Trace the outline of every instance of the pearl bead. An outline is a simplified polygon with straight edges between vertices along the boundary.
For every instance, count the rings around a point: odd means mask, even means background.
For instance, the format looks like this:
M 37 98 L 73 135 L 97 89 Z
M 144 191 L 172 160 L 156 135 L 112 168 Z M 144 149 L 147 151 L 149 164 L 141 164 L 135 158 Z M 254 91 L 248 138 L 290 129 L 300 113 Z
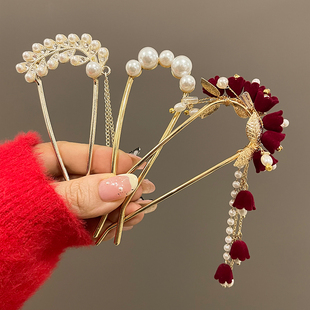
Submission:
M 74 43 L 78 41 L 79 41 L 79 37 L 75 34 L 69 34 L 68 39 L 70 42 L 70 43 Z
M 96 40 L 95 40 L 91 41 L 91 42 L 89 46 L 90 50 L 94 53 L 95 53 L 100 49 L 101 45 L 100 41 Z
M 226 233 L 229 235 L 231 235 L 233 232 L 233 228 L 231 227 L 227 227 L 226 229 Z
M 243 209 L 239 209 L 237 210 L 240 215 L 241 216 L 245 217 L 247 213 L 247 209 L 246 211 L 243 207 Z
M 271 165 L 273 164 L 273 160 L 271 156 L 267 154 L 265 154 L 261 156 L 261 162 L 264 166 Z
M 20 63 L 16 65 L 16 71 L 19 73 L 25 73 L 23 72 L 27 71 L 27 67 L 25 63 Z
M 169 50 L 165 50 L 161 52 L 159 56 L 159 62 L 161 66 L 166 68 L 171 67 L 171 65 L 174 59 L 174 54 Z
M 70 59 L 70 55 L 69 57 L 68 53 L 64 52 L 60 54 L 59 55 L 59 60 L 61 63 L 65 63 L 69 61 Z
M 232 242 L 232 237 L 230 236 L 226 236 L 225 238 L 225 242 L 229 244 Z
M 232 184 L 233 187 L 235 188 L 239 188 L 240 186 L 240 182 L 236 181 L 235 180 Z
M 59 63 L 56 59 L 51 58 L 47 61 L 47 65 L 49 69 L 54 70 L 58 67 Z
M 177 103 L 174 107 L 174 110 L 177 112 L 181 112 L 185 110 L 186 108 L 186 104 L 183 102 L 179 102 L 181 103 Z
M 231 226 L 234 225 L 234 219 L 230 218 L 227 220 L 227 224 Z
M 89 62 L 86 67 L 86 73 L 89 77 L 94 79 L 98 78 L 101 74 L 102 72 L 102 68 L 100 64 L 96 62 Z
M 22 56 L 24 60 L 29 62 L 34 60 L 35 56 L 34 58 L 34 53 L 30 51 L 25 51 L 22 55 Z
M 220 77 L 217 82 L 216 86 L 221 89 L 226 89 L 228 86 L 228 79 L 225 77 Z
M 86 34 L 86 33 L 82 35 L 81 38 L 82 41 L 87 44 L 90 44 L 92 40 L 92 36 L 90 34 Z
M 277 168 L 277 164 L 275 164 L 272 166 L 272 170 L 275 170 Z
M 131 60 L 127 62 L 126 67 L 126 71 L 128 75 L 132 77 L 136 77 L 140 75 L 142 71 L 141 66 L 141 64 L 136 60 Z
M 31 83 L 35 81 L 36 75 L 33 71 L 30 71 L 26 73 L 25 76 L 25 80 L 29 83 Z
M 191 116 L 197 113 L 199 110 L 198 108 L 194 108 L 190 110 L 189 111 L 189 116 Z
M 256 78 L 252 80 L 252 83 L 255 83 L 260 84 L 260 80 L 257 78 Z
M 285 128 L 289 126 L 289 121 L 286 119 L 284 119 L 282 125 L 281 123 L 281 127 Z
M 54 40 L 50 39 L 45 39 L 43 43 L 45 47 L 49 48 L 53 48 L 56 42 Z
M 231 245 L 229 244 L 225 244 L 224 246 L 224 250 L 227 252 L 229 252 L 231 248 Z
M 231 217 L 234 217 L 236 215 L 236 211 L 234 209 L 230 209 L 229 212 L 228 212 Z
M 98 52 L 98 56 L 102 58 L 105 58 L 107 60 L 109 56 L 109 52 L 107 48 L 103 47 L 99 49 Z
M 34 43 L 32 46 L 33 53 L 34 52 L 40 52 L 43 48 L 44 50 L 44 46 L 42 44 L 38 43 Z
M 241 265 L 241 261 L 238 259 L 236 259 L 235 262 L 237 265 Z
M 180 89 L 185 93 L 189 93 L 193 91 L 195 89 L 195 85 L 196 83 L 194 77 L 190 75 L 184 75 L 180 80 L 179 85 Z
M 177 78 L 181 78 L 185 75 L 190 75 L 191 73 L 192 67 L 192 63 L 190 59 L 188 57 L 181 55 L 182 56 L 178 56 L 172 61 L 171 68 L 172 74 Z
M 150 47 L 146 47 L 142 49 L 141 49 L 138 55 L 138 60 L 140 63 L 142 68 L 145 69 L 150 70 L 156 68 L 156 67 L 158 63 L 158 54 L 156 50 L 154 48 Z
M 45 65 L 41 65 L 37 68 L 36 72 L 37 71 L 38 76 L 43 77 L 47 75 L 48 73 L 48 69 Z
M 226 281 L 227 285 L 228 289 L 229 288 L 233 286 L 234 284 L 234 279 L 232 279 L 232 281 L 229 285 Z
M 233 198 L 237 198 L 236 197 L 238 193 L 237 191 L 233 190 L 231 193 L 231 197 Z
M 237 179 L 242 177 L 243 173 L 239 170 L 235 172 L 234 175 Z
M 70 62 L 73 66 L 78 66 L 80 63 L 80 57 L 76 55 L 76 56 L 71 57 Z
M 223 255 L 224 260 L 226 261 L 230 259 L 230 257 L 229 253 L 225 252 Z
M 235 200 L 233 199 L 229 201 L 229 206 L 233 207 L 233 204 Z
M 64 43 L 67 39 L 65 35 L 61 34 L 57 34 L 55 38 L 56 42 L 59 44 L 60 44 Z

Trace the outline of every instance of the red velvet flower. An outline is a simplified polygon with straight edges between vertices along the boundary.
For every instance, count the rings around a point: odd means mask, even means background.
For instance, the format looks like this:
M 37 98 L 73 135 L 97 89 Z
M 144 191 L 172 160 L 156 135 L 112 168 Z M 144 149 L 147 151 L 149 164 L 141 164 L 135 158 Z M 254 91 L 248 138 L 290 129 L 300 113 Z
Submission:
M 260 89 L 257 93 L 254 103 L 255 109 L 260 112 L 266 112 L 268 111 L 279 102 L 278 98 L 274 96 L 271 97 L 267 95 L 266 97 L 262 90 L 261 92 Z
M 229 87 L 239 96 L 241 93 L 243 89 L 245 82 L 244 78 L 242 77 L 234 78 L 236 77 L 232 77 L 228 78 L 229 83 Z M 226 89 L 226 94 L 232 98 L 236 97 L 235 96 L 233 92 L 232 92 L 228 89 Z
M 246 209 L 247 211 L 256 210 L 255 204 L 254 202 L 254 198 L 250 191 L 245 190 L 241 190 L 237 195 L 233 204 L 233 206 L 237 208 L 238 209 Z
M 283 128 L 281 125 L 282 124 L 284 119 L 283 118 L 282 116 L 283 112 L 281 109 L 280 111 L 272 113 L 269 114 L 263 117 L 262 121 L 265 129 L 274 131 L 278 132 L 282 132 Z
M 256 169 L 256 173 L 258 173 L 262 171 L 265 171 L 265 166 L 262 164 L 261 159 L 261 151 L 255 151 L 253 155 L 253 162 Z M 279 160 L 275 159 L 271 154 L 270 156 L 272 157 L 273 161 L 273 165 L 274 165 L 279 162 L 277 161 Z
M 260 87 L 261 86 L 257 83 L 256 82 L 252 83 L 248 81 L 246 81 L 244 85 L 244 92 L 248 92 L 249 93 L 251 97 L 253 102 L 254 102 L 258 91 Z
M 261 141 L 262 143 L 271 154 L 272 154 L 279 148 L 280 144 L 281 141 L 285 138 L 285 134 L 284 134 L 277 132 L 271 131 L 267 130 L 269 131 L 264 132 L 261 137 Z
M 219 265 L 216 272 L 214 276 L 215 279 L 219 281 L 219 283 L 223 284 L 228 283 L 226 284 L 231 284 L 233 280 L 233 275 L 231 267 L 227 264 L 223 263 Z
M 214 78 L 210 78 L 208 81 L 215 86 L 216 86 L 217 82 L 219 78 L 219 76 L 215 76 Z M 215 96 L 207 91 L 203 88 L 203 93 L 204 93 L 211 97 L 215 97 Z M 221 97 L 224 93 L 224 89 L 217 89 L 220 91 L 220 92 Z
M 230 251 L 230 255 L 232 259 L 239 259 L 240 261 L 244 261 L 245 259 L 249 259 L 250 257 L 249 253 L 248 248 L 245 242 L 241 240 L 238 240 L 233 243 Z

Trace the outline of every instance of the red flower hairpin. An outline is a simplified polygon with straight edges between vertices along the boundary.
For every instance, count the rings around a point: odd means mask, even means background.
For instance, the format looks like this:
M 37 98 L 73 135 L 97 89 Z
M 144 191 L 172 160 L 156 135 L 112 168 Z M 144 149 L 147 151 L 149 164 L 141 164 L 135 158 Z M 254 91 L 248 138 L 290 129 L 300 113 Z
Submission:
M 215 274 L 214 278 L 219 281 L 222 286 L 227 287 L 231 287 L 234 283 L 232 271 L 234 264 L 240 265 L 243 260 L 251 258 L 246 244 L 242 239 L 242 227 L 243 221 L 248 211 L 256 210 L 254 199 L 252 193 L 248 191 L 247 176 L 249 163 L 252 159 L 257 173 L 265 170 L 270 171 L 274 170 L 278 161 L 271 155 L 276 151 L 282 151 L 281 143 L 284 139 L 286 135 L 282 133 L 283 129 L 289 125 L 289 121 L 282 117 L 283 111 L 267 114 L 267 112 L 280 102 L 277 97 L 271 95 L 271 91 L 264 86 L 261 86 L 259 80 L 255 79 L 251 82 L 247 81 L 242 77 L 236 75 L 229 78 L 217 76 L 206 81 L 202 79 L 203 92 L 211 98 L 222 98 L 228 105 L 232 105 L 239 116 L 244 118 L 249 117 L 246 129 L 247 135 L 250 141 L 249 145 L 241 151 L 239 157 L 234 165 L 239 169 L 235 173 L 236 180 L 232 184 L 234 189 L 231 193 L 232 198 L 229 203 L 230 207 L 226 231 L 227 235 L 225 239 L 224 252 L 223 256 L 225 263 L 220 264 Z M 244 105 L 249 113 L 247 114 L 236 104 L 237 102 Z

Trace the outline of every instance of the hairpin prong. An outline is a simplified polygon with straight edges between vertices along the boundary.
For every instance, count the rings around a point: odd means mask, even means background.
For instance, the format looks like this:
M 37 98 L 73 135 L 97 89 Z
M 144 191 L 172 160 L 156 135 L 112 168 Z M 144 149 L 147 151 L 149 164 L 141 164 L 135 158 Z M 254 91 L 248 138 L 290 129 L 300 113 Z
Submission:
M 154 163 L 156 159 L 159 155 L 162 148 L 162 147 L 156 151 L 147 163 L 146 165 L 140 174 L 138 178 L 138 185 L 136 189 L 127 197 L 121 206 L 120 211 L 119 217 L 118 219 L 116 232 L 114 242 L 115 245 L 119 245 L 121 240 L 122 233 L 124 222 L 126 208 L 137 189 L 141 184 L 144 179 Z M 173 116 L 164 133 L 160 141 L 164 139 L 167 135 L 169 135 L 172 130 L 177 122 L 181 113 L 180 112 L 176 112 Z M 133 173 L 128 171 L 127 173 Z
M 145 206 L 144 206 L 132 213 L 128 215 L 124 218 L 124 222 L 126 222 L 133 218 L 142 212 L 156 204 L 158 204 L 168 198 L 202 179 L 219 169 L 230 163 L 234 161 L 238 158 L 239 154 L 239 152 L 237 153 L 232 156 L 221 162 L 209 169 L 198 175 L 184 183 L 170 191 L 165 194 L 154 200 L 150 203 Z M 109 226 L 98 239 L 96 242 L 96 245 L 99 245 L 104 239 L 110 231 L 116 227 L 118 223 L 114 223 Z
M 54 150 L 58 161 L 65 179 L 67 181 L 70 179 L 66 168 L 64 164 L 58 147 L 54 133 L 50 119 L 44 94 L 43 85 L 42 86 L 42 81 L 38 76 L 35 81 L 37 85 L 40 101 L 44 119 L 48 133 L 50 139 Z

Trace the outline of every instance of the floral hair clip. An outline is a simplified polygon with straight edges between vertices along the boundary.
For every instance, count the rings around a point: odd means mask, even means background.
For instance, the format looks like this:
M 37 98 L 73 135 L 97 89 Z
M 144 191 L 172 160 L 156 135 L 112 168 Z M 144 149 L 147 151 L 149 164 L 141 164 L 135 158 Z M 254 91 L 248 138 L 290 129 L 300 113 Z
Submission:
M 105 65 L 109 56 L 109 52 L 107 48 L 101 47 L 101 43 L 97 40 L 93 40 L 90 34 L 83 34 L 80 39 L 76 34 L 71 34 L 67 37 L 62 34 L 58 34 L 54 39 L 45 39 L 43 45 L 35 42 L 32 46 L 32 51 L 25 51 L 22 55 L 25 62 L 20 63 L 15 66 L 18 73 L 25 73 L 25 80 L 29 83 L 35 82 L 37 84 L 39 96 L 46 127 L 63 174 L 65 180 L 69 180 L 69 176 L 58 148 L 49 115 L 43 89 L 42 78 L 48 74 L 49 70 L 56 70 L 60 63 L 65 63 L 70 62 L 74 66 L 79 66 L 87 63 L 86 68 L 86 74 L 93 79 L 93 95 L 91 124 L 89 142 L 89 152 L 86 175 L 90 174 L 93 150 L 95 138 L 97 115 L 99 84 L 99 76 L 105 75 L 104 87 L 105 113 L 106 124 L 105 122 L 106 144 L 109 147 L 114 138 L 114 128 L 111 108 L 109 87 L 108 76 L 111 72 L 110 68 Z M 78 56 L 76 52 L 83 54 Z
M 243 118 L 249 118 L 246 125 L 246 134 L 249 140 L 248 145 L 237 153 L 158 198 L 131 214 L 124 217 L 123 222 L 128 221 L 140 213 L 166 199 L 228 164 L 234 162 L 234 166 L 238 169 L 234 174 L 235 179 L 232 184 L 233 188 L 229 205 L 229 216 L 227 223 L 224 251 L 224 263 L 220 264 L 214 276 L 223 287 L 231 287 L 234 282 L 232 271 L 234 264 L 239 265 L 246 259 L 250 258 L 248 247 L 242 239 L 242 230 L 243 222 L 248 212 L 256 209 L 253 196 L 248 189 L 247 177 L 249 165 L 252 158 L 257 172 L 275 170 L 277 161 L 271 154 L 282 149 L 280 143 L 286 136 L 281 133 L 283 128 L 288 126 L 289 122 L 282 117 L 282 111 L 266 114 L 269 110 L 279 102 L 277 97 L 271 96 L 270 90 L 260 85 L 260 81 L 255 78 L 252 82 L 246 81 L 241 77 L 237 75 L 229 78 L 216 77 L 208 81 L 202 78 L 201 83 L 203 87 L 203 91 L 209 97 L 201 99 L 190 97 L 187 92 L 178 104 L 169 110 L 173 115 L 179 117 L 182 112 L 190 117 L 177 128 L 166 131 L 159 143 L 142 158 L 129 172 L 133 172 L 142 162 L 148 161 L 148 166 L 155 153 L 160 151 L 165 144 L 194 120 L 199 117 L 203 119 L 218 110 L 221 104 L 233 107 L 237 115 Z M 99 244 L 111 230 L 118 226 L 120 222 L 110 225 L 98 238 L 95 243 Z M 194 106 L 200 103 L 206 104 L 203 108 L 199 109 Z M 116 245 L 120 243 L 117 239 Z

